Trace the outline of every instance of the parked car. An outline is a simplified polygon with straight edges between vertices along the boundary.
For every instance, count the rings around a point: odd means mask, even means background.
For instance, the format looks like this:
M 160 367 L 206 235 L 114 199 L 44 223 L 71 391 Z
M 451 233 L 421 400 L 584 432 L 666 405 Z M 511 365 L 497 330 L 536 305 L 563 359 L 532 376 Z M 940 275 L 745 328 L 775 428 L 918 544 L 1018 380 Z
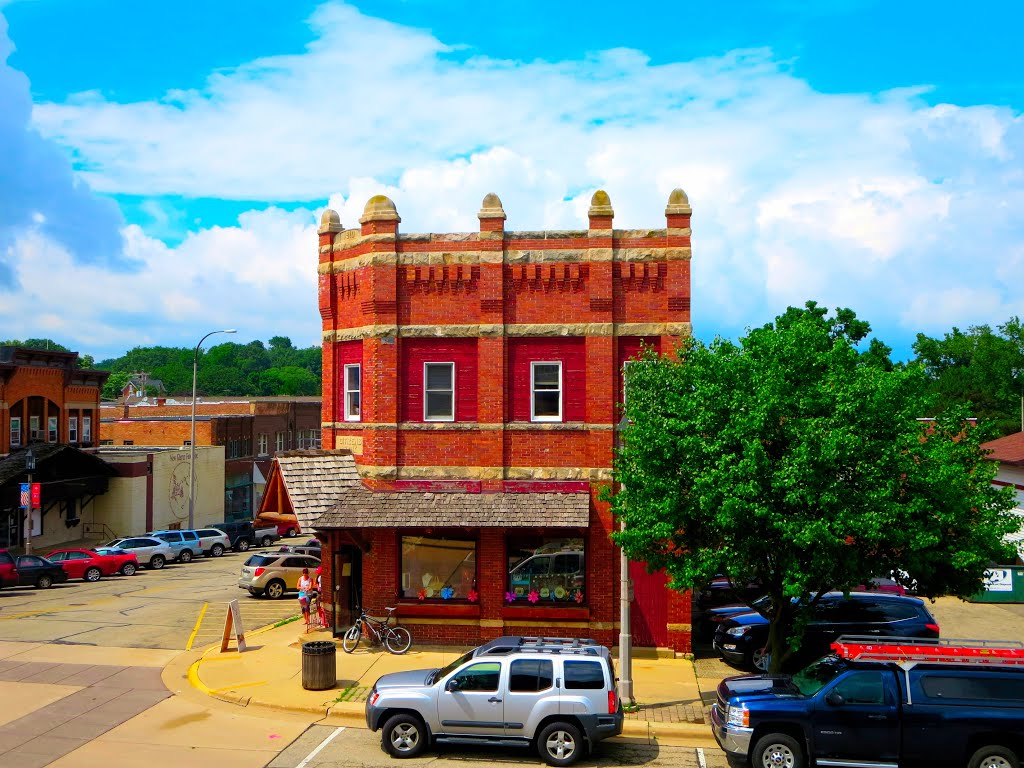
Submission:
M 251 521 L 236 521 L 231 522 L 215 523 L 209 526 L 223 531 L 229 538 L 232 548 L 239 552 L 243 552 L 254 546 L 268 547 L 278 539 L 277 526 L 261 527 L 255 527 Z
M 167 561 L 173 561 L 176 556 L 175 551 L 164 541 L 154 538 L 153 537 L 131 537 L 116 539 L 101 547 L 97 547 L 96 551 L 102 554 L 106 553 L 110 550 L 123 550 L 136 554 L 138 563 L 150 569 L 162 569 Z
M 40 589 L 47 589 L 55 583 L 67 582 L 68 576 L 59 564 L 52 562 L 48 559 L 37 555 L 21 555 L 16 558 L 16 563 L 18 574 L 18 584 L 22 586 L 34 586 Z
M 140 567 L 136 553 L 124 550 L 105 549 L 101 551 L 82 549 L 65 549 L 49 553 L 48 558 L 61 566 L 70 578 L 76 579 L 80 578 L 86 581 L 96 581 L 103 576 L 109 576 L 119 573 L 126 576 L 134 575 Z
M 0 550 L 0 587 L 9 586 L 14 586 L 18 584 L 18 576 L 15 559 L 7 550 Z
M 294 592 L 298 590 L 298 582 L 304 568 L 309 570 L 311 578 L 321 561 L 315 557 L 284 552 L 276 552 L 264 554 L 255 554 L 249 557 L 242 567 L 238 587 L 247 590 L 254 597 L 266 596 L 272 599 L 278 599 L 284 596 L 286 592 Z
M 744 584 L 733 584 L 727 576 L 716 576 L 706 587 L 698 591 L 695 596 L 695 605 L 698 611 L 702 612 L 718 607 L 744 604 L 743 600 L 752 601 L 762 596 L 765 590 L 759 583 L 755 582 Z
M 974 768 L 1017 768 L 1024 756 L 1024 647 L 990 642 L 844 638 L 835 645 L 836 654 L 823 657 L 795 675 L 726 678 L 718 687 L 711 715 L 713 733 L 733 766 L 803 768 L 807 766 L 950 766 Z
M 174 561 L 181 563 L 190 562 L 195 556 L 201 552 L 200 538 L 195 530 L 164 530 L 147 533 L 147 536 L 166 542 L 172 549 L 174 553 Z
M 382 746 L 394 757 L 413 758 L 432 742 L 535 747 L 544 761 L 553 766 L 571 766 L 599 741 L 622 733 L 624 714 L 616 693 L 615 672 L 608 649 L 589 639 L 500 637 L 466 653 L 445 667 L 387 674 L 376 680 L 365 703 L 366 724 L 371 731 L 381 730 Z
M 231 548 L 231 541 L 227 534 L 221 530 L 216 528 L 204 528 L 196 531 L 199 539 L 200 548 L 204 555 L 208 557 L 220 557 L 226 550 Z
M 277 528 L 278 536 L 284 538 L 295 538 L 302 532 L 298 522 L 282 522 L 277 524 Z
M 296 554 L 310 555 L 320 559 L 322 550 L 321 543 L 316 539 L 310 539 L 304 544 L 286 544 L 279 547 L 279 552 L 290 552 Z
M 812 617 L 806 628 L 799 651 L 788 663 L 795 665 L 828 653 L 831 645 L 841 634 L 861 635 L 939 638 L 939 627 L 921 599 L 874 592 L 852 592 L 847 598 L 841 591 L 825 594 L 814 608 Z M 768 639 L 769 621 L 758 613 L 745 613 L 728 618 L 719 624 L 714 637 L 714 647 L 727 662 L 743 665 L 749 668 L 767 669 L 769 659 L 764 652 Z

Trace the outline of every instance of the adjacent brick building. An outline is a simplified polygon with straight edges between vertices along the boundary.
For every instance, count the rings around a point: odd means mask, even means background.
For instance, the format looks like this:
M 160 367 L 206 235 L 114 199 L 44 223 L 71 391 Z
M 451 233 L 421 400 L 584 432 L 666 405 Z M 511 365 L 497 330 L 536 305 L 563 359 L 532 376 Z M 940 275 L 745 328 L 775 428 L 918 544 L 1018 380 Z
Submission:
M 470 644 L 507 633 L 589 635 L 611 645 L 618 632 L 618 551 L 609 540 L 615 523 L 599 490 L 610 482 L 613 450 L 621 414 L 623 366 L 645 346 L 669 354 L 690 330 L 690 205 L 680 189 L 669 197 L 663 229 L 614 230 L 612 204 L 603 190 L 594 194 L 586 231 L 506 232 L 506 215 L 497 196 L 488 194 L 479 213 L 480 232 L 453 234 L 401 234 L 395 204 L 381 195 L 368 201 L 358 229 L 344 230 L 336 212 L 325 211 L 319 231 L 319 306 L 323 322 L 323 447 L 351 450 L 362 481 L 316 522 L 325 546 L 325 567 L 337 586 L 334 610 L 346 616 L 357 596 L 373 611 L 397 603 L 419 642 Z M 634 644 L 690 649 L 690 600 L 664 588 L 664 576 L 652 575 L 635 566 Z

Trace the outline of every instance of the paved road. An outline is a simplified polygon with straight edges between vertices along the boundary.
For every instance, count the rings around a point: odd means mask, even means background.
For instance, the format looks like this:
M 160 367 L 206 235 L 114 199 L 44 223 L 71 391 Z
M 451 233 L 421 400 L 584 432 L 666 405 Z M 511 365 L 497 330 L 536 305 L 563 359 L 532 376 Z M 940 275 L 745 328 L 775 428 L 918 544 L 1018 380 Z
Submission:
M 226 553 L 222 558 L 201 558 L 187 564 L 169 565 L 158 571 L 142 569 L 132 577 L 112 576 L 95 583 L 73 581 L 44 590 L 23 587 L 0 590 L 0 640 L 69 643 L 116 647 L 183 649 L 207 645 L 219 639 L 228 600 L 240 600 L 244 628 L 251 630 L 298 614 L 297 601 L 290 596 L 276 601 L 254 598 L 236 587 L 240 567 L 249 554 Z
M 360 729 L 313 725 L 268 764 L 268 768 L 339 768 L 395 768 L 396 762 L 381 749 L 379 735 Z M 725 754 L 717 750 L 699 750 L 687 747 L 668 747 L 655 744 L 644 744 L 608 741 L 600 744 L 592 755 L 577 764 L 584 768 L 591 766 L 649 766 L 653 768 L 726 768 Z M 542 766 L 542 761 L 527 749 L 507 748 L 482 749 L 455 745 L 433 747 L 418 758 L 402 761 L 402 765 L 410 767 L 456 763 L 463 768 L 486 768 L 496 765 Z

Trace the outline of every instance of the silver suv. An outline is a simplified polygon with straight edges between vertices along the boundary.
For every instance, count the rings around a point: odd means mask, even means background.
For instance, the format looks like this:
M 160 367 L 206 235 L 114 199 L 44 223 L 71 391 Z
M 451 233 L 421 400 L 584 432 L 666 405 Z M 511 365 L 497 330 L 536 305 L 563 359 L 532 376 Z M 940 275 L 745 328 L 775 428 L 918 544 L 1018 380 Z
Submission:
M 608 649 L 592 640 L 528 637 L 500 637 L 474 649 L 443 668 L 394 673 L 382 676 L 371 689 L 365 705 L 366 722 L 371 731 L 382 730 L 382 747 L 396 758 L 416 757 L 431 741 L 535 747 L 544 761 L 553 766 L 571 766 L 601 740 L 622 732 L 624 715 L 616 693 L 614 669 Z
M 198 529 L 196 533 L 199 539 L 199 545 L 204 555 L 207 556 L 220 557 L 225 551 L 231 547 L 231 542 L 229 537 L 221 530 L 214 528 Z

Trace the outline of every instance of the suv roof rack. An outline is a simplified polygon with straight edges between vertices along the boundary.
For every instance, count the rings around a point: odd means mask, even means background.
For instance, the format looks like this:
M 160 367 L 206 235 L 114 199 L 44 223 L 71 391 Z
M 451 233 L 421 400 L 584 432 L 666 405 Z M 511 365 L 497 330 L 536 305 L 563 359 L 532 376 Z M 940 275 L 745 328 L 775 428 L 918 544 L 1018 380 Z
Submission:
M 842 635 L 832 645 L 832 650 L 839 656 L 848 660 L 894 662 L 907 669 L 922 663 L 1003 665 L 1024 666 L 1024 643 L 1016 641 L 898 637 L 881 638 L 877 636 Z
M 592 655 L 600 655 L 603 647 L 593 639 L 587 638 L 546 637 L 542 636 L 504 636 L 488 642 L 479 648 L 477 655 L 504 655 L 515 652 L 558 653 Z

